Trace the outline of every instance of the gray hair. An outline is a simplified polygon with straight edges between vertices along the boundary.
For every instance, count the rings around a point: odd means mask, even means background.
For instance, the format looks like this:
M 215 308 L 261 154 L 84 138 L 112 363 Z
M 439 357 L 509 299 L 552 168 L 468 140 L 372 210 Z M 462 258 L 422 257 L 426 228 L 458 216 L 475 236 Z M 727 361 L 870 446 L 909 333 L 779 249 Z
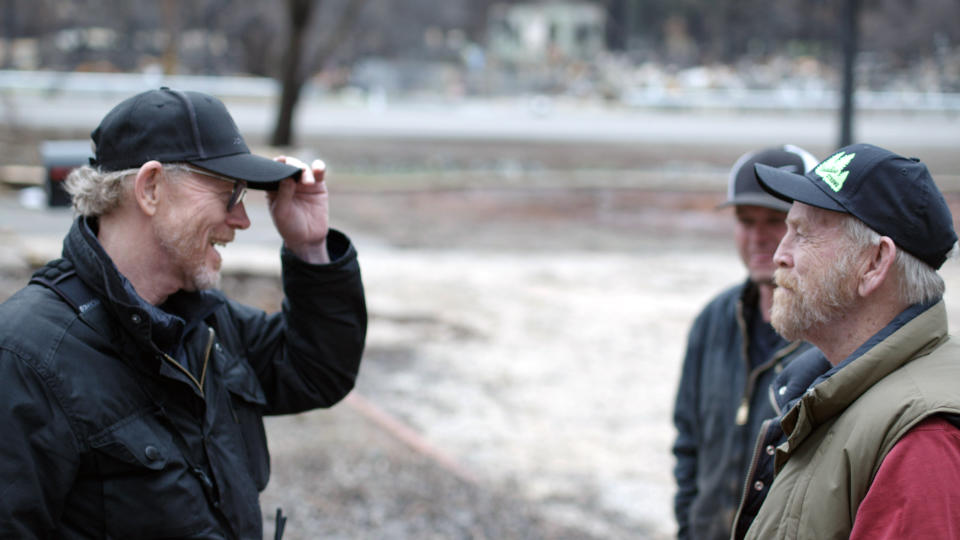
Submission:
M 71 196 L 74 209 L 81 215 L 87 217 L 98 217 L 115 210 L 119 205 L 130 183 L 123 180 L 128 177 L 136 174 L 139 169 L 130 169 L 104 172 L 87 165 L 73 169 L 64 182 L 64 188 Z
M 117 171 L 102 171 L 87 165 L 73 169 L 64 182 L 64 188 L 71 195 L 73 206 L 77 213 L 86 217 L 98 217 L 109 213 L 118 207 L 127 191 L 131 187 L 131 182 L 125 182 L 126 178 L 136 175 L 140 169 L 133 168 Z M 164 171 L 185 172 L 179 163 L 163 164 Z
M 904 250 L 898 246 L 894 263 L 895 271 L 900 278 L 899 295 L 901 301 L 909 305 L 934 301 L 942 297 L 945 290 L 945 283 L 935 269 Z M 882 236 L 860 220 L 852 216 L 847 216 L 843 223 L 845 232 L 857 247 L 862 249 L 879 244 Z M 953 258 L 959 252 L 956 242 L 947 258 Z

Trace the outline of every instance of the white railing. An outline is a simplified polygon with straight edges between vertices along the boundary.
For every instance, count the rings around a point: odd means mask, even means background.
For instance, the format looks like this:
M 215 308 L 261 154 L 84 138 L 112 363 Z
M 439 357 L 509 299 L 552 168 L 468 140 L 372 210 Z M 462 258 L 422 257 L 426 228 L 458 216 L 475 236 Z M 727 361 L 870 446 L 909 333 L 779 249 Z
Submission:
M 173 87 L 190 88 L 223 97 L 274 99 L 279 93 L 279 84 L 275 79 L 261 77 L 221 76 L 164 75 L 160 73 L 102 73 L 0 70 L 0 92 L 31 93 L 50 95 L 62 94 L 115 95 L 129 95 L 148 89 L 165 85 Z M 628 107 L 678 109 L 835 110 L 839 103 L 838 91 L 823 89 L 780 88 L 768 90 L 635 87 L 623 89 L 620 102 Z M 855 97 L 857 109 L 861 111 L 903 111 L 960 113 L 960 93 L 944 93 L 905 91 L 892 92 L 858 91 Z M 321 94 L 321 90 L 308 83 L 304 89 L 306 97 Z

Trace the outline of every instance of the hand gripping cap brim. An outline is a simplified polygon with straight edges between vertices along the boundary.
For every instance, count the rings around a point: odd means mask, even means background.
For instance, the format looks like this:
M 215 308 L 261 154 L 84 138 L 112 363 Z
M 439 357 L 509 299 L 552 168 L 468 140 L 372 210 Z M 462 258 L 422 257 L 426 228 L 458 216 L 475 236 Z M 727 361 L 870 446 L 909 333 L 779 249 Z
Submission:
M 187 160 L 191 163 L 211 171 L 233 178 L 244 180 L 249 188 L 264 190 L 277 190 L 279 182 L 287 178 L 299 179 L 301 169 L 260 156 L 248 153 L 197 160 L 199 159 Z

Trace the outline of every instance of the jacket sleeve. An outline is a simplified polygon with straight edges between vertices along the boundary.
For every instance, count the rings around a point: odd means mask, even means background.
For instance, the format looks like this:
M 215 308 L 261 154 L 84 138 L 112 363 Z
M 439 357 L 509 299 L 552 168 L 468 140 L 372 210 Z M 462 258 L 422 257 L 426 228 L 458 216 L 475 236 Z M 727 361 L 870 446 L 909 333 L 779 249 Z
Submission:
M 677 437 L 673 446 L 673 451 L 676 461 L 674 472 L 677 488 L 674 503 L 674 509 L 678 527 L 678 537 L 682 539 L 689 537 L 689 515 L 690 507 L 697 493 L 697 458 L 699 443 L 699 429 L 697 416 L 700 380 L 700 367 L 702 362 L 703 350 L 704 317 L 702 313 L 694 323 L 690 331 L 674 408 L 674 422 L 677 432 Z
M 850 540 L 902 540 L 936 538 L 956 538 L 960 531 L 960 496 L 957 491 L 960 480 L 960 429 L 940 417 L 931 417 L 911 429 L 887 454 L 857 511 Z
M 367 313 L 357 254 L 349 239 L 337 230 L 331 230 L 327 240 L 332 262 L 321 265 L 312 265 L 301 260 L 285 249 L 281 255 L 283 274 L 282 279 L 284 295 L 282 312 L 270 315 L 231 302 L 249 363 L 254 369 L 264 391 L 267 402 L 266 414 L 288 414 L 319 407 L 329 407 L 347 395 L 355 383 L 364 346 L 367 324 Z
M 0 349 L 0 380 L 3 386 L 0 392 L 0 431 L 4 438 L 0 448 L 0 538 L 32 539 L 53 537 L 59 523 L 67 490 L 72 486 L 79 466 L 79 454 L 77 440 L 56 397 L 45 382 L 52 380 L 23 358 L 12 352 Z

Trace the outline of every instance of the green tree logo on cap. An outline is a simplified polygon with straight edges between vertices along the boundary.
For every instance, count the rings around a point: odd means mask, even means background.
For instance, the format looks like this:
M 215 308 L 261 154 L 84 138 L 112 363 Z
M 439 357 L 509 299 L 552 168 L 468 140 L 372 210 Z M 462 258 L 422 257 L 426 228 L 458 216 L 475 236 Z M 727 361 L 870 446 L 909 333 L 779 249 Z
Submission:
M 827 185 L 831 187 L 835 192 L 839 192 L 842 188 L 850 171 L 845 170 L 856 154 L 854 153 L 847 154 L 841 151 L 826 160 L 816 167 L 815 171 Z

